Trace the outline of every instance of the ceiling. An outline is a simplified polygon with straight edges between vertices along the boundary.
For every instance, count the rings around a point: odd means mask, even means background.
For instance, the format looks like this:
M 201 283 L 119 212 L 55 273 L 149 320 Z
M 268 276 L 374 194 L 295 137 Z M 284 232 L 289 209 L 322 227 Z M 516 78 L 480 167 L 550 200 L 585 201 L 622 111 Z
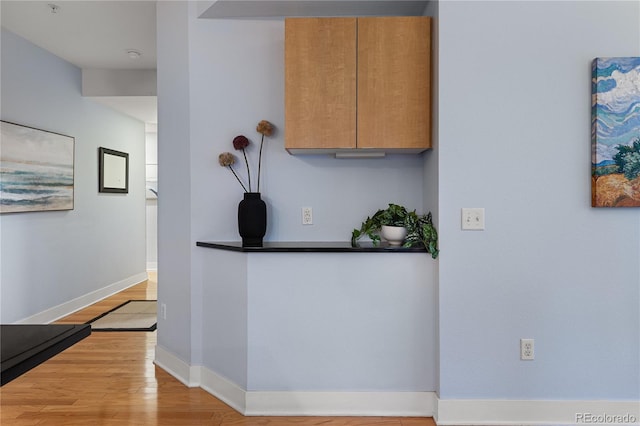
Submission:
M 1 22 L 3 27 L 82 69 L 132 69 L 143 70 L 156 69 L 156 0 L 123 1 L 101 0 L 64 1 L 0 0 Z M 423 0 L 240 0 L 211 0 L 198 2 L 202 18 L 281 18 L 285 16 L 391 15 L 396 14 L 408 15 L 421 14 L 429 1 Z M 153 96 L 100 96 L 91 98 L 148 124 L 157 123 L 157 98 Z M 128 53 L 133 49 L 141 55 L 133 60 Z
M 156 2 L 151 0 L 133 1 L 99 1 L 95 0 L 73 1 L 12 1 L 0 0 L 2 26 L 6 29 L 82 69 L 156 69 Z M 157 101 L 155 96 L 138 97 L 124 96 L 92 97 L 92 99 L 147 123 L 157 123 Z M 130 50 L 138 51 L 141 55 L 136 59 L 132 59 L 129 54 Z M 57 5 L 54 13 L 51 4 Z
M 1 18 L 2 26 L 50 52 L 81 68 L 120 69 L 156 69 L 156 6 L 155 1 L 13 1 L 2 0 L 1 5 Z M 139 51 L 142 55 L 137 59 L 131 59 L 127 53 L 131 49 Z M 60 7 L 54 14 L 48 4 L 55 4 Z

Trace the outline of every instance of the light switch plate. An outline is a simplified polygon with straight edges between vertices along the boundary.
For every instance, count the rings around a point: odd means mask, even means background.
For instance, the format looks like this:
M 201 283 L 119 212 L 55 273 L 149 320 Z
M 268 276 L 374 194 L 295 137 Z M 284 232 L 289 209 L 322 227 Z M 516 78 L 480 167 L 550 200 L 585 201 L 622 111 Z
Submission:
M 485 213 L 485 208 L 462 208 L 462 230 L 485 230 L 485 221 L 484 217 Z

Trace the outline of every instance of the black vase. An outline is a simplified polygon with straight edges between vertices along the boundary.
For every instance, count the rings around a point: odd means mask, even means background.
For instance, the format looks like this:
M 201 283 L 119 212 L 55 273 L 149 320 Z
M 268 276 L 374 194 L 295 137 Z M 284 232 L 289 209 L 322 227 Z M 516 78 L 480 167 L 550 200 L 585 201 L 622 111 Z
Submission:
M 242 247 L 261 247 L 263 243 L 263 238 L 266 232 L 267 219 L 266 204 L 261 198 L 261 194 L 257 192 L 245 192 L 243 200 L 239 203 L 238 210 L 238 225 L 239 233 L 242 239 Z

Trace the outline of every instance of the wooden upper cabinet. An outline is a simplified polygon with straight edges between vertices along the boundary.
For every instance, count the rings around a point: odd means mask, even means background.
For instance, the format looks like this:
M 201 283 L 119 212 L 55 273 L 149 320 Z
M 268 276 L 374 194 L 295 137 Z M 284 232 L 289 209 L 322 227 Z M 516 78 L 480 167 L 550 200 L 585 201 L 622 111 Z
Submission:
M 431 21 L 429 17 L 370 18 L 291 18 L 285 20 L 285 148 L 291 152 L 327 152 L 348 149 L 393 150 L 418 152 L 431 147 L 430 39 L 431 33 Z
M 356 18 L 292 18 L 285 21 L 285 148 L 337 149 L 342 148 L 355 148 L 356 144 Z
M 358 18 L 358 25 L 357 148 L 421 148 L 426 149 L 431 147 L 431 110 L 430 75 L 431 71 L 430 50 L 431 20 L 427 17 L 387 17 L 383 18 Z

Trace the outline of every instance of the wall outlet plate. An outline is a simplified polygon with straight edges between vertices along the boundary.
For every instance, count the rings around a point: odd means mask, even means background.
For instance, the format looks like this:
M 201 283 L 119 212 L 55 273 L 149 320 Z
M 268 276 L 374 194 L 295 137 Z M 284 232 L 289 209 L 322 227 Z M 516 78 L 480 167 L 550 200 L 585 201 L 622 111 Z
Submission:
M 161 306 L 161 310 L 160 315 L 161 313 L 161 318 L 164 320 L 166 320 L 167 316 L 167 307 L 165 303 L 162 303 Z
M 462 208 L 462 230 L 485 230 L 485 222 L 484 218 L 485 214 L 485 208 Z
M 521 360 L 534 360 L 535 353 L 534 352 L 534 339 L 520 339 L 520 356 Z
M 312 225 L 313 223 L 312 207 L 302 207 L 302 224 L 305 225 Z

